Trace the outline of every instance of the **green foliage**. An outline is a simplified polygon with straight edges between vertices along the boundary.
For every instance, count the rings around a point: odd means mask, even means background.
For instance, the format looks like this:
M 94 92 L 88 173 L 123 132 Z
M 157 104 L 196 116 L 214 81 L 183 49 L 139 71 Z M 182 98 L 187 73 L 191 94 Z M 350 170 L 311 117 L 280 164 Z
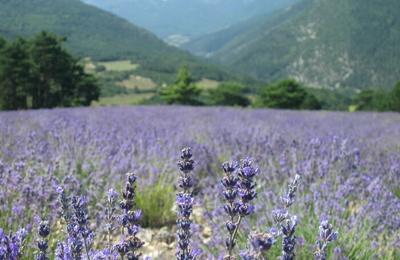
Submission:
M 354 99 L 354 104 L 357 110 L 366 111 L 400 111 L 400 83 L 398 83 L 393 89 L 389 91 L 379 90 L 374 90 L 370 89 L 361 91 Z
M 355 91 L 351 88 L 340 88 L 336 89 L 322 88 L 308 88 L 307 91 L 312 94 L 318 99 L 321 105 L 321 109 L 326 110 L 337 110 L 348 111 L 353 101 L 353 97 L 356 95 Z
M 247 90 L 245 87 L 237 83 L 222 83 L 217 88 L 209 90 L 209 102 L 211 105 L 230 106 L 240 106 L 245 107 L 250 105 L 250 99 L 245 95 Z
M 161 179 L 155 183 L 155 184 L 141 188 L 139 186 L 139 191 L 136 199 L 137 207 L 141 209 L 143 218 L 141 220 L 141 225 L 144 227 L 157 228 L 165 226 L 174 224 L 176 216 L 173 210 L 173 206 L 175 201 L 175 192 L 172 186 L 167 182 Z
M 0 60 L 0 96 L 2 108 L 8 110 L 15 109 L 38 108 L 50 108 L 58 106 L 67 106 L 80 105 L 89 106 L 92 100 L 97 100 L 99 96 L 99 90 L 96 79 L 92 76 L 85 73 L 82 65 L 65 50 L 62 45 L 64 40 L 46 32 L 42 32 L 30 41 L 19 39 L 3 48 Z M 31 100 L 31 104 L 28 104 L 28 100 Z
M 191 78 L 187 67 L 183 66 L 178 73 L 176 82 L 172 85 L 161 89 L 160 94 L 161 98 L 168 104 L 192 105 L 200 105 L 201 103 L 198 98 L 201 92 L 201 90 L 193 83 L 193 79 Z
M 391 96 L 393 100 L 392 107 L 393 110 L 399 112 L 400 112 L 400 82 L 398 82 L 391 92 Z
M 320 109 L 321 106 L 316 98 L 313 94 L 309 93 L 297 82 L 293 80 L 284 80 L 268 85 L 262 89 L 257 99 L 255 106 L 262 107 L 276 108 L 289 109 Z
M 28 92 L 33 88 L 30 82 L 31 78 L 31 72 L 32 64 L 30 63 L 29 54 L 27 50 L 27 42 L 22 39 L 17 39 L 15 42 L 7 44 L 2 48 L 0 58 L 0 100 L 1 108 L 7 110 L 12 110 L 20 108 L 25 109 L 27 108 L 27 102 Z

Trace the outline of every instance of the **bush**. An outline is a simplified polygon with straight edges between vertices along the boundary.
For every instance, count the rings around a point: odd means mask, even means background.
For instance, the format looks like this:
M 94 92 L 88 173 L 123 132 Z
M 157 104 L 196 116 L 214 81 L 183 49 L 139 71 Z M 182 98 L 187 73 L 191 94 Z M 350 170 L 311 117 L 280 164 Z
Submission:
M 259 95 L 255 105 L 259 107 L 279 108 L 284 109 L 320 109 L 321 107 L 319 102 L 313 94 L 309 93 L 297 82 L 289 79 L 281 81 L 268 85 L 262 89 Z
M 224 83 L 219 85 L 216 89 L 209 90 L 209 97 L 211 105 L 230 106 L 238 106 L 245 107 L 250 105 L 250 101 L 245 95 L 246 91 L 245 87 L 237 83 Z

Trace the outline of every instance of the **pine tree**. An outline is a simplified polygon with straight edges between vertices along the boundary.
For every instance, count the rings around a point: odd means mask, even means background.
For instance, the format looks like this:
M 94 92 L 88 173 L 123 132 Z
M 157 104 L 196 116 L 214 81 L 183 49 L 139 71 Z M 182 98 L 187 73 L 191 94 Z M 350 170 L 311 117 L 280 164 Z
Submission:
M 161 98 L 167 103 L 170 104 L 193 105 L 199 105 L 202 103 L 197 99 L 201 91 L 193 82 L 193 80 L 190 76 L 188 69 L 185 65 L 179 70 L 175 84 L 174 84 L 163 89 L 160 93 Z

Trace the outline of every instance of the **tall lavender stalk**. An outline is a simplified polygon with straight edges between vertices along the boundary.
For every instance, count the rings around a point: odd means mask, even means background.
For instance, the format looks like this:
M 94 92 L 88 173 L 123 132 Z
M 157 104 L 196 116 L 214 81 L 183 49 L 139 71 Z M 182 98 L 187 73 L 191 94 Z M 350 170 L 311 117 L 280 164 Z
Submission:
M 48 221 L 44 221 L 42 220 L 39 225 L 38 233 L 39 233 L 40 238 L 38 241 L 38 246 L 39 252 L 37 256 L 36 255 L 36 260 L 48 260 L 47 254 L 48 242 L 47 238 L 50 233 L 50 228 L 49 223 Z
M 237 231 L 237 227 L 239 222 L 238 209 L 239 205 L 236 200 L 238 192 L 237 185 L 239 180 L 237 176 L 238 163 L 235 160 L 230 162 L 225 162 L 222 166 L 225 174 L 221 182 L 225 189 L 223 193 L 224 197 L 227 202 L 224 206 L 224 208 L 230 219 L 226 223 L 226 227 L 229 233 L 229 237 L 227 239 L 225 243 L 228 251 L 228 255 L 224 259 L 229 259 L 233 257 L 232 252 L 235 245 L 235 231 Z
M 197 255 L 197 251 L 192 249 L 191 242 L 191 237 L 192 233 L 191 228 L 192 220 L 190 219 L 193 209 L 194 198 L 193 197 L 192 190 L 194 183 L 191 175 L 190 174 L 194 168 L 194 162 L 190 148 L 184 148 L 181 152 L 181 160 L 178 161 L 178 166 L 180 170 L 180 176 L 179 180 L 178 185 L 181 190 L 176 196 L 176 202 L 178 207 L 177 220 L 177 224 L 178 228 L 177 233 L 178 243 L 176 256 L 178 260 L 186 260 L 195 259 Z
M 122 194 L 123 199 L 120 203 L 120 207 L 123 212 L 121 217 L 122 227 L 121 234 L 122 232 L 122 241 L 114 246 L 123 260 L 125 256 L 130 260 L 137 260 L 142 255 L 137 251 L 145 244 L 137 237 L 140 227 L 139 222 L 141 218 L 142 213 L 140 209 L 134 210 L 135 204 L 135 199 L 136 195 L 135 190 L 136 181 L 137 179 L 135 173 L 128 173 L 125 188 Z M 127 234 L 124 234 L 126 230 Z
M 111 249 L 112 245 L 111 238 L 112 234 L 115 229 L 115 223 L 116 215 L 115 217 L 116 207 L 116 202 L 118 197 L 118 193 L 113 189 L 111 189 L 107 192 L 107 196 L 106 217 L 106 221 L 107 221 L 106 225 L 107 237 L 107 241 L 109 249 Z
M 226 227 L 229 233 L 229 236 L 225 243 L 229 254 L 224 259 L 234 259 L 233 252 L 236 242 L 235 242 L 239 227 L 243 218 L 250 215 L 254 212 L 254 206 L 250 202 L 255 199 L 257 195 L 255 188 L 256 185 L 253 178 L 259 173 L 259 169 L 253 166 L 252 160 L 248 159 L 242 160 L 239 168 L 236 162 L 223 163 L 223 167 L 225 174 L 222 183 L 225 188 L 224 192 L 224 196 L 228 203 L 224 205 L 225 212 L 229 215 L 230 219 L 226 224 Z
M 319 234 L 318 239 L 316 243 L 316 250 L 314 254 L 315 258 L 315 260 L 326 260 L 327 258 L 327 250 L 328 244 L 332 242 L 333 241 L 337 240 L 338 234 L 337 232 L 333 230 L 333 226 L 326 220 L 322 221 L 319 227 Z
M 288 210 L 292 205 L 295 201 L 296 193 L 300 179 L 300 175 L 296 174 L 294 179 L 288 186 L 287 192 L 285 194 L 281 199 L 282 204 L 280 208 L 276 209 L 272 212 L 274 221 L 278 227 L 279 231 L 277 235 L 282 235 L 282 252 L 281 259 L 286 260 L 292 260 L 295 256 L 294 251 L 296 243 L 296 238 L 294 234 L 296 229 L 297 223 L 297 216 L 291 216 Z
M 81 196 L 80 197 L 74 196 L 72 199 L 72 204 L 74 211 L 74 215 L 73 220 L 75 224 L 75 228 L 78 235 L 82 237 L 87 259 L 91 259 L 90 255 L 91 245 L 93 241 L 93 236 L 94 236 L 93 232 L 89 229 L 89 216 L 87 206 L 87 201 L 85 197 Z

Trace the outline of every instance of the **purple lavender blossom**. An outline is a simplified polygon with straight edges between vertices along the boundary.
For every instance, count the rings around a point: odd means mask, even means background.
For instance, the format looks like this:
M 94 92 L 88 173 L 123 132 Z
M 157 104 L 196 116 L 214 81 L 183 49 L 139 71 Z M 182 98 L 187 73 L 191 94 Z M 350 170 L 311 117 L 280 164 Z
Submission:
M 107 204 L 105 212 L 106 216 L 106 222 L 107 241 L 109 249 L 113 248 L 112 247 L 111 236 L 116 227 L 115 226 L 115 222 L 116 218 L 115 214 L 116 210 L 116 204 L 118 196 L 118 194 L 114 189 L 110 189 L 107 193 Z
M 230 219 L 225 224 L 227 229 L 229 233 L 229 236 L 226 241 L 225 244 L 228 251 L 228 255 L 224 258 L 228 259 L 232 258 L 232 251 L 235 246 L 235 238 L 239 222 L 239 218 L 238 211 L 239 204 L 236 200 L 238 192 L 238 184 L 239 178 L 237 177 L 238 163 L 234 161 L 229 162 L 225 162 L 222 166 L 225 174 L 221 182 L 225 189 L 223 192 L 224 197 L 227 202 L 224 206 L 225 211 L 229 215 Z
M 39 225 L 38 232 L 40 238 L 37 243 L 38 243 L 38 246 L 39 252 L 36 257 L 36 260 L 47 260 L 49 259 L 47 255 L 48 244 L 48 240 L 47 238 L 50 233 L 50 226 L 48 221 L 42 220 Z
M 6 235 L 3 230 L 3 229 L 0 228 L 0 259 L 4 260 L 9 259 L 11 260 L 15 260 L 19 259 L 22 255 L 24 244 L 26 238 L 28 233 L 27 232 L 24 228 L 18 230 L 14 235 L 10 234 L 11 235 Z
M 75 225 L 74 228 L 77 234 L 81 236 L 83 240 L 84 247 L 86 254 L 87 258 L 90 260 L 90 254 L 91 246 L 93 242 L 94 233 L 90 230 L 89 225 L 89 216 L 87 206 L 87 201 L 86 197 L 80 196 L 81 197 L 74 196 L 72 199 L 72 205 L 74 210 L 74 214 L 73 221 Z
M 275 243 L 276 234 L 273 233 L 275 232 L 268 232 L 266 233 L 257 233 L 251 234 L 249 239 L 250 249 L 242 252 L 241 251 L 240 256 L 245 260 L 254 260 L 263 259 L 262 257 L 264 253 L 271 249 L 272 247 Z
M 319 228 L 319 234 L 318 239 L 316 243 L 316 250 L 314 254 L 316 260 L 326 260 L 327 258 L 327 248 L 330 243 L 336 240 L 337 240 L 338 234 L 337 232 L 333 230 L 333 226 L 327 220 L 323 220 L 320 225 Z
M 259 173 L 259 169 L 253 166 L 252 160 L 248 159 L 243 159 L 239 167 L 238 163 L 233 161 L 224 163 L 222 167 L 225 174 L 222 180 L 222 184 L 225 189 L 223 193 L 224 197 L 227 202 L 224 206 L 225 211 L 230 216 L 230 220 L 226 222 L 226 227 L 229 233 L 229 237 L 226 239 L 225 244 L 229 254 L 223 258 L 226 259 L 234 259 L 233 250 L 236 244 L 236 238 L 239 227 L 243 218 L 250 215 L 254 212 L 254 206 L 250 202 L 255 199 L 257 195 L 255 188 L 256 185 L 253 178 Z
M 284 220 L 281 224 L 282 239 L 282 254 L 281 259 L 284 260 L 293 260 L 295 257 L 295 252 L 294 252 L 296 244 L 296 239 L 295 232 L 297 224 L 297 218 L 298 217 L 294 216 L 289 219 Z
M 191 241 L 191 237 L 192 233 L 191 228 L 192 221 L 190 217 L 192 213 L 194 200 L 192 193 L 193 182 L 192 177 L 190 174 L 194 167 L 194 162 L 190 148 L 184 148 L 181 152 L 181 160 L 178 161 L 178 166 L 180 170 L 179 187 L 183 190 L 176 195 L 176 203 L 178 207 L 177 220 L 177 240 L 178 238 L 176 256 L 178 260 L 189 260 L 197 258 L 197 251 L 192 248 Z
M 120 203 L 120 207 L 123 212 L 120 219 L 122 226 L 122 239 L 119 243 L 114 246 L 114 248 L 120 255 L 123 260 L 126 256 L 128 260 L 134 260 L 138 259 L 142 255 L 137 251 L 145 244 L 137 237 L 140 227 L 139 222 L 141 218 L 141 209 L 134 210 L 136 193 L 135 188 L 137 178 L 134 173 L 127 173 L 126 177 L 126 181 L 125 188 L 122 193 L 123 200 Z M 125 237 L 125 231 L 127 232 Z

